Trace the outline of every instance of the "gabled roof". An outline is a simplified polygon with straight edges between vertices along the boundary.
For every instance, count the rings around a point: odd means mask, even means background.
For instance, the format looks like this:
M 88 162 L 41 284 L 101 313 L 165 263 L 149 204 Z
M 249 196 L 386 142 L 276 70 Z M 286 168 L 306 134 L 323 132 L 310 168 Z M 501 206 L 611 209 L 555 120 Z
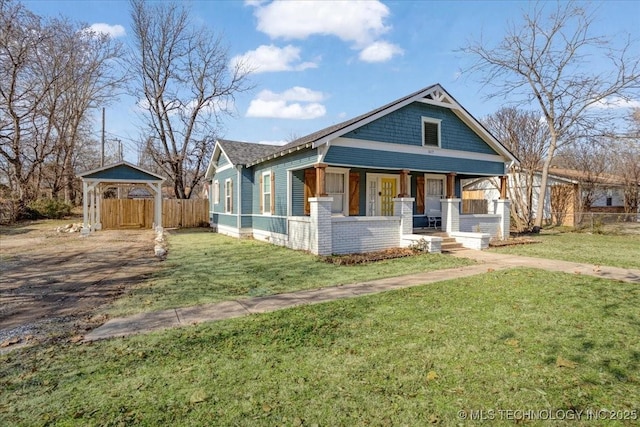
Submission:
M 589 172 L 563 168 L 551 167 L 549 170 L 549 175 L 558 178 L 562 178 L 570 181 L 574 183 L 579 183 L 587 181 L 591 181 L 598 184 L 607 185 L 624 185 L 625 181 L 624 177 L 607 173 L 595 174 L 590 174 Z M 541 174 L 541 171 L 537 171 L 536 174 Z
M 497 152 L 514 163 L 518 163 L 517 157 L 504 146 L 479 122 L 448 93 L 444 90 L 440 84 L 434 84 L 373 110 L 349 120 L 331 126 L 297 139 L 283 146 L 277 147 L 271 152 L 267 152 L 264 156 L 258 157 L 246 164 L 249 166 L 305 148 L 313 148 L 328 143 L 332 140 L 414 102 L 419 102 L 451 109 L 460 119 L 473 129 L 487 143 Z
M 255 159 L 265 156 L 278 149 L 280 147 L 271 145 L 225 140 L 218 140 L 217 142 L 220 147 L 231 163 L 235 165 L 246 165 Z
M 146 170 L 124 161 L 119 163 L 105 166 L 78 174 L 77 176 L 82 179 L 107 181 L 116 182 L 151 182 L 164 181 L 166 178 Z

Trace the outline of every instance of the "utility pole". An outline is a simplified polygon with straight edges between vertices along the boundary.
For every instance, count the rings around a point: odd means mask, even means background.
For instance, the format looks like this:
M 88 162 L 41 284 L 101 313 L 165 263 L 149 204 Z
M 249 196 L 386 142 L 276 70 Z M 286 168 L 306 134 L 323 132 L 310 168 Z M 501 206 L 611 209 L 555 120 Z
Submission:
M 121 140 L 119 139 L 115 139 L 118 145 L 119 161 L 122 162 L 123 160 L 123 145 Z
M 104 166 L 105 148 L 105 109 L 103 106 L 102 111 L 102 125 L 101 146 L 101 155 L 100 166 L 102 167 Z

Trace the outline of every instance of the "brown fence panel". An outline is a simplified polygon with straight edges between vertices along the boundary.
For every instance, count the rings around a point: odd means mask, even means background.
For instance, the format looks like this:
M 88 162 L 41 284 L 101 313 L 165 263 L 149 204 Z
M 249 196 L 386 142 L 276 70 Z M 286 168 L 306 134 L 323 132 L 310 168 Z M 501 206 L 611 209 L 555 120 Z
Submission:
M 488 210 L 488 201 L 485 199 L 462 199 L 462 214 L 487 214 Z
M 106 199 L 102 201 L 101 218 L 103 228 L 107 229 L 128 228 L 151 228 L 154 220 L 154 199 Z M 208 200 L 197 199 L 189 200 L 165 199 L 163 203 L 163 226 L 167 228 L 188 227 L 196 227 L 208 223 Z

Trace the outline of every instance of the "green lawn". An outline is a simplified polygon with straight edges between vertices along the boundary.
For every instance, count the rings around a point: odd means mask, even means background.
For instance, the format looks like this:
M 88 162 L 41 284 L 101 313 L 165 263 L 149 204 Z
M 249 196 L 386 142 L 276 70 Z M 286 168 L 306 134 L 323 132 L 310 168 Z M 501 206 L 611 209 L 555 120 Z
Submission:
M 367 280 L 469 265 L 472 261 L 436 254 L 426 254 L 356 266 L 338 266 L 322 262 L 319 257 L 254 240 L 230 238 L 219 234 L 195 229 L 169 233 L 169 251 L 165 268 L 146 283 L 133 290 L 131 294 L 117 301 L 110 309 L 110 314 L 114 316 L 186 306 L 239 298 L 275 294 L 284 292 L 357 282 Z
M 616 235 L 577 233 L 564 233 L 546 234 L 534 235 L 534 239 L 543 241 L 542 243 L 525 245 L 511 246 L 494 249 L 495 252 L 544 258 L 570 261 L 626 268 L 640 269 L 640 234 Z
M 526 269 L 515 269 L 368 296 L 140 336 L 85 345 L 63 345 L 17 350 L 0 358 L 0 425 L 13 425 L 267 425 L 347 425 L 477 425 L 459 418 L 459 411 L 484 411 L 497 417 L 485 425 L 515 425 L 514 419 L 500 419 L 500 411 L 614 410 L 638 420 L 640 395 L 640 286 L 596 278 Z M 579 425 L 616 425 L 605 421 L 589 421 L 583 418 Z M 617 425 L 636 425 L 637 421 L 628 420 Z

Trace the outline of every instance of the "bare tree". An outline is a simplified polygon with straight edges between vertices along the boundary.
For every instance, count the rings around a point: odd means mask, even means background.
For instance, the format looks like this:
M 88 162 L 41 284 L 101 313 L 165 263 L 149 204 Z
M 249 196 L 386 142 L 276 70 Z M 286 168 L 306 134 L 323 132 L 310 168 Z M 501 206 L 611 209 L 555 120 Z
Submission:
M 624 207 L 626 213 L 638 213 L 640 205 L 640 107 L 633 110 L 630 116 L 630 125 L 626 137 L 614 139 L 611 143 L 611 147 L 616 154 L 614 158 L 614 173 L 623 177 L 624 183 Z
M 248 89 L 247 82 L 248 72 L 242 64 L 230 66 L 227 49 L 220 37 L 207 28 L 198 27 L 190 21 L 188 9 L 176 3 L 148 3 L 143 0 L 130 0 L 131 15 L 136 47 L 132 60 L 138 80 L 134 91 L 139 100 L 139 105 L 146 110 L 145 120 L 148 127 L 147 149 L 154 161 L 173 184 L 175 195 L 179 198 L 189 198 L 204 176 L 221 116 L 231 112 L 235 94 Z
M 629 38 L 617 47 L 608 38 L 592 35 L 591 28 L 595 15 L 579 3 L 571 2 L 535 3 L 531 10 L 523 16 L 522 22 L 511 23 L 503 40 L 495 47 L 487 47 L 481 38 L 460 49 L 476 60 L 467 71 L 479 75 L 484 85 L 494 87 L 490 97 L 502 97 L 520 103 L 524 102 L 537 104 L 549 129 L 549 143 L 543 164 L 539 200 L 545 199 L 549 167 L 558 148 L 571 143 L 579 138 L 610 133 L 609 120 L 612 109 L 595 109 L 615 96 L 625 100 L 637 94 L 640 84 L 640 59 Z M 543 203 L 538 203 L 534 226 L 539 229 L 543 219 Z M 546 7 L 553 8 L 546 17 Z
M 511 107 L 500 110 L 492 115 L 485 118 L 483 123 L 497 139 L 501 141 L 520 161 L 519 166 L 513 167 L 510 174 L 511 178 L 508 190 L 511 203 L 511 215 L 514 220 L 514 226 L 519 230 L 529 231 L 533 225 L 533 214 L 532 210 L 534 190 L 534 179 L 541 166 L 546 152 L 548 137 L 548 129 L 545 124 L 541 122 L 539 114 L 532 111 L 526 111 Z
M 56 35 L 50 42 L 39 48 L 47 53 L 45 60 L 38 64 L 41 74 L 56 77 L 45 104 L 47 120 L 52 124 L 56 132 L 56 179 L 64 190 L 66 200 L 71 201 L 75 198 L 74 191 L 76 147 L 89 131 L 87 122 L 90 112 L 110 103 L 115 97 L 125 81 L 125 74 L 122 70 L 121 63 L 124 53 L 122 45 L 106 34 L 93 32 L 85 25 L 73 23 L 65 19 L 53 19 L 47 24 Z
M 8 1 L 0 0 L 0 155 L 5 159 L 9 175 L 9 180 L 18 199 L 25 204 L 37 195 L 37 185 L 33 185 L 33 179 L 42 163 L 51 152 L 53 145 L 49 136 L 51 130 L 43 126 L 38 112 L 52 83 L 43 79 L 39 74 L 36 66 L 38 54 L 38 46 L 52 38 L 53 34 L 46 31 L 39 17 L 26 10 L 21 4 Z
M 600 195 L 601 184 L 604 176 L 608 171 L 610 163 L 614 158 L 610 145 L 599 144 L 600 141 L 590 140 L 576 142 L 571 146 L 564 149 L 559 155 L 556 163 L 558 166 L 581 172 L 580 185 L 581 191 L 579 208 L 584 212 L 590 211 L 593 204 Z
M 24 206 L 38 196 L 43 180 L 47 181 L 55 196 L 64 187 L 67 201 L 73 199 L 75 172 L 73 162 L 78 141 L 88 132 L 87 121 L 90 110 L 113 99 L 114 90 L 122 83 L 124 73 L 118 72 L 119 60 L 122 56 L 122 47 L 107 36 L 89 31 L 85 26 L 62 19 L 45 20 L 28 11 L 21 3 L 0 0 L 0 141 L 0 155 L 5 159 L 14 192 Z

